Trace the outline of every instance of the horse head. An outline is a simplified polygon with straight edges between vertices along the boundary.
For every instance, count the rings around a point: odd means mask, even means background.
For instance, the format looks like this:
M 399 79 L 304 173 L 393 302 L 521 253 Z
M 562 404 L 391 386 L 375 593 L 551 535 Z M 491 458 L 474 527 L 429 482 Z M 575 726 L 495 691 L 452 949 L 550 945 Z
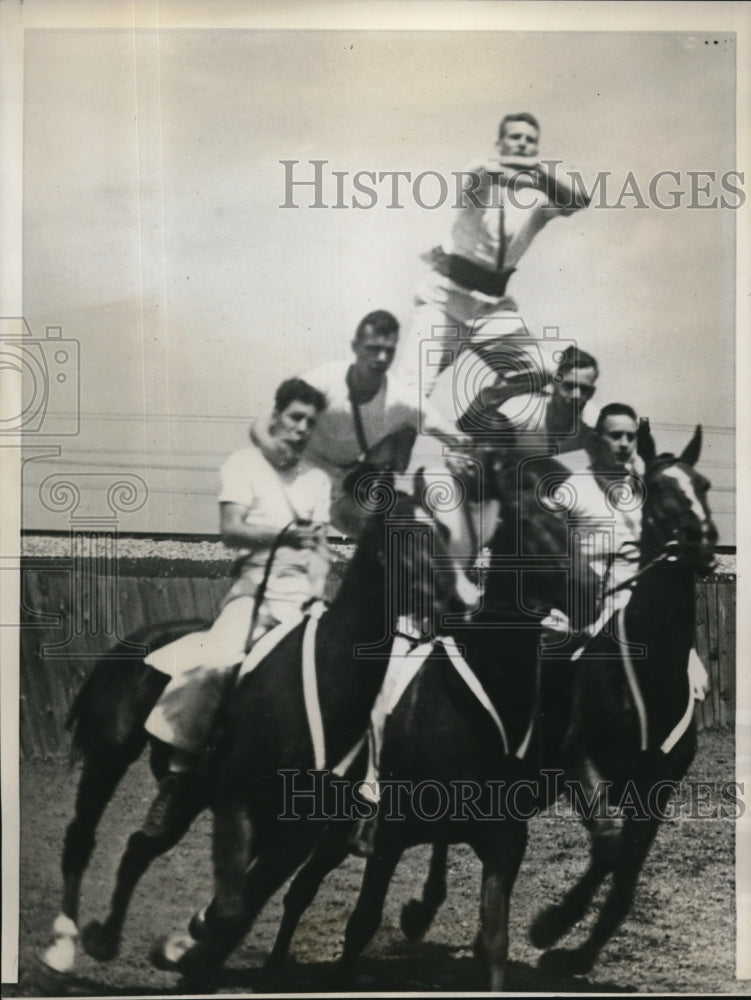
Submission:
M 464 610 L 457 589 L 457 576 L 448 552 L 448 531 L 434 515 L 428 489 L 418 484 L 413 494 L 400 491 L 395 486 L 393 473 L 372 472 L 359 480 L 356 500 L 369 515 L 355 557 L 356 574 L 370 567 L 370 575 L 377 574 L 385 581 L 387 607 L 392 620 L 402 621 L 400 628 L 425 637 L 441 632 L 441 620 L 446 613 Z
M 712 569 L 718 535 L 707 501 L 710 482 L 694 468 L 701 451 L 702 436 L 701 426 L 697 426 L 693 437 L 679 457 L 669 454 L 657 454 L 651 434 L 642 430 L 639 436 L 639 453 L 645 463 L 646 498 L 643 509 L 642 558 L 644 562 L 665 552 L 670 560 L 679 560 L 700 571 Z
M 556 458 L 533 453 L 518 453 L 499 465 L 495 472 L 493 487 L 500 501 L 501 519 L 490 546 L 493 559 L 509 565 L 503 572 L 488 575 L 488 604 L 521 601 L 526 610 L 548 610 L 551 606 L 566 607 L 569 582 L 564 569 L 570 552 L 570 532 L 568 520 L 568 507 L 564 484 L 570 473 Z

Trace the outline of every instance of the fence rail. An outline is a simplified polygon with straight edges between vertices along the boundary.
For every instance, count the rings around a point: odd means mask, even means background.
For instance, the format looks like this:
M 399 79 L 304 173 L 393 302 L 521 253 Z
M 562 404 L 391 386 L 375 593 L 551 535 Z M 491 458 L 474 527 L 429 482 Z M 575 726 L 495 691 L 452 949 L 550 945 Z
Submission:
M 97 658 L 142 626 L 196 617 L 211 622 L 228 587 L 229 560 L 169 560 L 160 556 L 118 560 L 115 575 L 101 557 L 74 562 L 73 558 L 26 558 L 22 560 L 22 598 L 20 640 L 20 751 L 23 759 L 67 756 L 70 740 L 64 724 L 76 694 Z M 697 706 L 696 717 L 699 729 L 733 725 L 735 709 L 735 577 L 725 574 L 696 581 L 696 646 L 710 673 L 711 689 L 706 700 Z M 339 581 L 342 563 L 336 562 L 331 576 L 333 589 Z

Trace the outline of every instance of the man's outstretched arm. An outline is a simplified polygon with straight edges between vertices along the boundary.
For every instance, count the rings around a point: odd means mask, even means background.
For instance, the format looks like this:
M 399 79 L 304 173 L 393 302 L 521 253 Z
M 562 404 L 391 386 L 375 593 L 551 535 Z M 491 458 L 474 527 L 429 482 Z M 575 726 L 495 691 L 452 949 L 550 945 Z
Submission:
M 540 160 L 535 157 L 516 155 L 512 157 L 502 157 L 499 162 L 504 170 L 512 169 L 518 173 L 519 178 L 527 177 L 532 185 L 543 191 L 557 207 L 573 212 L 585 208 L 589 205 L 591 198 L 581 185 L 574 185 L 568 173 L 557 160 Z M 509 184 L 516 183 L 513 173 L 509 175 Z

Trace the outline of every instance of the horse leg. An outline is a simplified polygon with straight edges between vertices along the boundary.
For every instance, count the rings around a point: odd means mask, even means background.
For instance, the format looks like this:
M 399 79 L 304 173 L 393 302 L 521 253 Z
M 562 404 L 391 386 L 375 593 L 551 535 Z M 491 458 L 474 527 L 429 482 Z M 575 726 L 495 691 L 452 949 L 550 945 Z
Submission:
M 245 875 L 239 880 L 240 895 L 227 893 L 227 886 L 218 883 L 218 894 L 206 910 L 204 935 L 199 943 L 193 943 L 171 967 L 182 973 L 182 983 L 191 991 L 209 984 L 224 961 L 241 942 L 272 894 L 278 890 L 311 851 L 315 835 L 306 830 L 303 837 L 277 839 L 276 843 L 259 854 Z M 241 910 L 236 910 L 239 902 Z
M 109 961 L 118 954 L 124 924 L 131 898 L 136 886 L 154 859 L 167 852 L 181 840 L 198 814 L 202 811 L 206 804 L 193 774 L 184 776 L 167 775 L 150 808 L 142 828 L 131 835 L 119 866 L 109 914 L 104 922 L 92 921 L 82 931 L 82 944 L 87 953 L 101 961 Z M 170 782 L 180 782 L 175 789 L 170 787 Z
M 421 900 L 411 899 L 402 907 L 400 924 L 402 931 L 409 940 L 420 940 L 432 923 L 439 908 L 445 900 L 447 892 L 446 877 L 448 846 L 446 842 L 435 842 L 433 846 L 428 877 L 423 888 Z
M 367 945 L 380 925 L 385 897 L 396 866 L 403 852 L 403 847 L 393 841 L 385 842 L 382 826 L 376 841 L 374 854 L 367 861 L 362 884 L 355 909 L 351 915 L 346 927 L 343 953 L 339 962 L 339 970 L 342 975 L 350 972 L 359 956 Z
M 247 873 L 253 854 L 253 831 L 248 808 L 239 798 L 233 798 L 222 802 L 217 795 L 214 808 L 213 854 L 215 895 L 205 914 L 201 939 L 197 941 L 186 934 L 172 934 L 156 943 L 151 953 L 152 962 L 160 969 L 178 971 L 196 985 L 209 982 L 224 960 L 241 940 L 244 930 L 243 914 L 245 909 L 244 888 Z
M 531 943 L 536 947 L 542 949 L 548 948 L 568 932 L 586 913 L 597 890 L 611 870 L 611 866 L 603 863 L 597 858 L 593 857 L 588 869 L 575 885 L 566 894 L 561 903 L 548 906 L 536 916 L 530 928 L 529 935 Z
M 613 851 L 613 845 L 619 840 L 620 830 L 618 822 L 604 817 L 597 819 L 589 819 L 591 851 L 590 863 L 585 873 L 565 895 L 562 901 L 544 908 L 534 919 L 529 931 L 530 941 L 536 947 L 542 949 L 549 948 L 568 932 L 585 915 L 599 887 L 613 868 L 617 850 Z M 576 770 L 569 769 L 585 793 L 589 793 L 594 813 L 603 809 L 606 783 L 591 761 L 582 755 Z
M 480 919 L 480 930 L 475 943 L 475 954 L 486 963 L 490 992 L 503 991 L 509 941 L 508 928 L 511 893 L 518 873 L 527 843 L 527 828 L 526 823 L 507 820 L 502 835 L 473 845 L 483 865 L 481 888 Z
M 613 878 L 608 894 L 589 936 L 583 944 L 572 950 L 558 949 L 544 953 L 539 964 L 548 972 L 560 975 L 584 975 L 591 970 L 601 950 L 610 939 L 631 909 L 640 872 L 658 828 L 657 820 L 631 819 L 620 830 L 620 837 L 616 840 L 604 826 L 600 831 L 595 827 L 591 830 L 593 855 L 599 850 L 607 855 Z M 615 864 L 611 856 L 617 850 L 620 856 Z
M 273 948 L 264 966 L 262 973 L 263 978 L 278 974 L 284 964 L 294 932 L 302 915 L 311 904 L 324 878 L 344 861 L 349 852 L 348 842 L 351 828 L 349 824 L 332 821 L 311 856 L 294 879 L 284 898 L 284 912 Z
M 95 833 L 104 811 L 121 779 L 132 762 L 139 756 L 145 742 L 145 737 L 139 745 L 126 748 L 120 747 L 110 756 L 102 750 L 85 758 L 76 798 L 74 817 L 66 830 L 62 858 L 63 889 L 62 908 L 53 925 L 54 942 L 41 956 L 42 963 L 57 973 L 69 973 L 74 967 L 81 883 L 95 846 Z

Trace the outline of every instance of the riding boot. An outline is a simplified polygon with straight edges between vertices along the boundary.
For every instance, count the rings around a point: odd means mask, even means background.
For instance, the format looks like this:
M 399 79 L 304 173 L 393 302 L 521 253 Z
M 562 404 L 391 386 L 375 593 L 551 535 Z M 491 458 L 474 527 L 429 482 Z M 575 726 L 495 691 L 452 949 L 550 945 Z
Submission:
M 198 777 L 195 768 L 176 770 L 170 769 L 160 782 L 158 793 L 151 805 L 142 829 L 145 836 L 169 838 L 174 830 L 181 824 L 183 816 L 190 808 L 198 789 Z

